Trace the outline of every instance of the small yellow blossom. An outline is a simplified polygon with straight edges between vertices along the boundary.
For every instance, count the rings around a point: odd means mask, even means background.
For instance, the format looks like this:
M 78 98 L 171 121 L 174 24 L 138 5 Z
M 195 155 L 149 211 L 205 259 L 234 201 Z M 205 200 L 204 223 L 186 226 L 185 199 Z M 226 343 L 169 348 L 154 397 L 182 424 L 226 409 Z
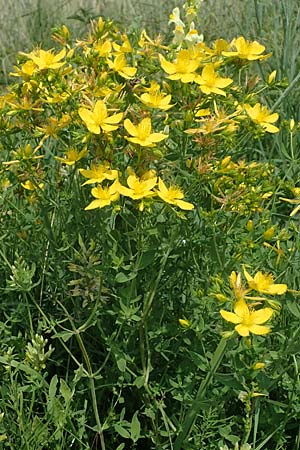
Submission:
M 164 201 L 167 203 L 177 206 L 182 209 L 185 210 L 190 210 L 194 209 L 194 205 L 181 199 L 185 198 L 184 197 L 184 194 L 181 189 L 175 186 L 170 186 L 168 189 L 162 179 L 159 179 L 159 183 L 158 184 L 159 190 L 157 191 L 157 195 Z
M 246 279 L 248 283 L 249 288 L 261 293 L 265 294 L 274 295 L 283 295 L 287 290 L 287 284 L 275 284 L 272 274 L 264 274 L 260 271 L 256 273 L 253 278 L 244 267 L 244 274 Z
M 261 362 L 255 362 L 257 363 L 253 364 L 252 369 L 255 370 L 260 370 L 264 369 L 265 365 L 265 363 Z
M 34 184 L 31 180 L 27 180 L 25 183 L 21 183 L 21 186 L 25 189 L 30 191 L 34 191 L 38 189 L 44 189 L 44 183 Z
M 196 74 L 195 72 L 199 66 L 200 62 L 192 59 L 189 50 L 180 50 L 178 54 L 177 59 L 172 63 L 168 61 L 161 55 L 159 55 L 160 61 L 161 66 L 165 72 L 169 75 L 168 78 L 172 80 L 180 80 L 184 83 L 191 82 L 195 80 Z
M 103 131 L 106 132 L 110 132 L 115 130 L 119 127 L 119 123 L 123 117 L 123 113 L 118 113 L 108 117 L 107 109 L 105 104 L 103 100 L 98 100 L 95 105 L 93 111 L 83 107 L 79 108 L 78 112 L 81 118 L 84 122 L 90 132 L 95 134 L 99 134 Z
M 67 165 L 72 166 L 70 165 L 75 165 L 75 163 L 85 157 L 87 154 L 88 153 L 86 149 L 79 151 L 75 149 L 70 149 L 65 153 L 65 157 L 55 157 L 57 160 Z
M 241 59 L 251 60 L 259 60 L 264 59 L 270 55 L 261 55 L 265 50 L 265 46 L 261 45 L 256 41 L 247 41 L 244 37 L 240 36 L 231 42 L 231 46 L 235 48 L 235 51 L 222 51 L 223 56 L 232 57 L 237 57 Z
M 98 53 L 100 57 L 106 57 L 110 56 L 112 49 L 112 45 L 109 39 L 104 41 L 99 41 L 95 44 L 94 48 Z
M 160 86 L 154 80 L 151 84 L 150 88 L 147 89 L 148 92 L 143 93 L 140 97 L 137 97 L 147 106 L 153 108 L 160 109 L 165 111 L 169 109 L 175 105 L 170 105 L 171 97 L 171 95 L 166 95 L 161 92 L 160 91 Z
M 119 183 L 114 182 L 111 186 L 107 187 L 103 187 L 99 185 L 91 190 L 92 195 L 97 199 L 93 201 L 84 209 L 86 210 L 90 210 L 98 208 L 102 208 L 106 206 L 108 206 L 114 201 L 118 200 L 119 198 Z
M 143 176 L 139 177 L 134 174 L 130 174 L 127 179 L 127 183 L 128 187 L 120 186 L 119 192 L 123 195 L 129 197 L 134 200 L 137 200 L 145 198 L 152 197 L 157 194 L 152 190 L 155 186 L 157 182 L 157 176 L 155 171 L 151 170 L 146 172 Z
M 257 103 L 252 107 L 249 105 L 245 105 L 245 109 L 248 115 L 253 122 L 261 126 L 266 131 L 270 133 L 277 133 L 280 129 L 275 126 L 271 124 L 278 120 L 278 113 L 272 113 L 268 110 L 266 106 L 259 104 L 261 103 Z
M 108 163 L 105 162 L 101 164 L 91 164 L 91 168 L 89 169 L 78 169 L 81 174 L 81 175 L 89 179 L 82 184 L 83 185 L 84 185 L 96 183 L 103 183 L 101 182 L 107 179 L 108 180 L 114 180 L 118 178 L 118 171 L 116 170 L 111 169 Z
M 61 67 L 66 63 L 60 61 L 65 57 L 66 51 L 65 49 L 61 50 L 58 54 L 54 54 L 52 50 L 44 51 L 46 50 L 39 49 L 27 54 L 26 54 L 34 63 L 37 66 L 38 70 L 53 69 L 57 69 Z
M 13 67 L 16 69 L 16 72 L 10 73 L 11 76 L 20 77 L 21 77 L 26 80 L 29 80 L 30 78 L 36 70 L 36 66 L 32 60 L 28 60 L 19 68 L 16 66 Z
M 122 45 L 120 45 L 115 42 L 112 43 L 115 52 L 118 56 L 118 54 L 127 53 L 131 53 L 132 51 L 132 47 L 129 40 L 127 35 L 123 33 L 122 37 L 121 37 L 123 42 Z
M 222 95 L 226 97 L 226 92 L 222 89 L 230 85 L 234 81 L 230 78 L 225 78 L 219 77 L 215 71 L 213 64 L 206 64 L 202 70 L 202 74 L 195 77 L 195 82 L 200 85 L 201 91 L 207 95 L 213 93 Z
M 222 55 L 222 52 L 229 50 L 229 44 L 226 40 L 222 39 L 218 39 L 213 43 L 213 47 L 209 52 L 212 56 L 214 55 L 218 56 Z
M 178 319 L 179 324 L 184 328 L 187 329 L 191 327 L 191 322 L 185 319 Z
M 234 308 L 234 313 L 221 309 L 220 313 L 224 320 L 236 324 L 235 329 L 237 333 L 244 337 L 248 336 L 252 333 L 258 335 L 263 335 L 269 333 L 271 329 L 269 326 L 264 326 L 262 325 L 270 319 L 273 313 L 272 308 L 263 308 L 259 310 L 250 309 L 244 300 L 242 299 L 235 303 Z
M 136 73 L 137 69 L 138 68 L 128 66 L 127 63 L 126 59 L 123 53 L 121 53 L 112 61 L 109 59 L 107 59 L 107 63 L 112 70 L 116 72 L 121 76 L 126 79 L 130 79 L 134 77 Z
M 276 77 L 277 71 L 275 70 L 273 71 L 268 75 L 267 82 L 268 84 L 272 84 Z
M 125 136 L 125 139 L 133 143 L 138 144 L 145 147 L 155 147 L 156 143 L 160 142 L 168 137 L 168 135 L 161 133 L 151 133 L 152 126 L 150 118 L 144 118 L 139 124 L 135 125 L 127 118 L 124 122 L 124 126 L 126 130 L 132 137 Z

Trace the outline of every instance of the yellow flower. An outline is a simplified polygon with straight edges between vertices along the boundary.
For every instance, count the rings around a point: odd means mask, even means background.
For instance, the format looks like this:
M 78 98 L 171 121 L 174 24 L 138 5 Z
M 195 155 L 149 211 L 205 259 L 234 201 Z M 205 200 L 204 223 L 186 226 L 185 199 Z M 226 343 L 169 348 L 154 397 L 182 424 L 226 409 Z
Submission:
M 44 51 L 46 50 L 38 49 L 26 55 L 27 56 L 32 60 L 39 70 L 50 69 L 57 69 L 61 67 L 66 63 L 64 62 L 59 62 L 65 57 L 66 51 L 65 49 L 61 50 L 58 54 L 55 55 L 52 50 Z
M 232 57 L 237 57 L 241 59 L 252 60 L 266 59 L 270 55 L 261 55 L 265 51 L 265 47 L 256 41 L 248 41 L 242 36 L 235 39 L 231 42 L 231 47 L 235 47 L 236 51 L 222 51 L 223 56 Z
M 195 82 L 200 85 L 200 88 L 203 93 L 208 94 L 214 93 L 226 96 L 226 92 L 220 88 L 224 88 L 230 85 L 234 81 L 230 78 L 223 78 L 218 76 L 214 69 L 214 64 L 206 64 L 203 69 L 201 76 L 198 74 L 195 78 Z
M 16 72 L 10 73 L 11 76 L 20 77 L 24 78 L 25 80 L 29 80 L 31 76 L 32 76 L 36 69 L 36 66 L 32 60 L 28 60 L 19 68 L 16 66 L 13 67 L 16 69 Z
M 221 38 L 222 39 L 217 39 L 213 44 L 213 48 L 209 50 L 209 53 L 211 53 L 211 55 L 216 55 L 220 56 L 222 53 L 223 52 L 228 50 L 229 48 L 229 43 L 225 40 Z
M 251 333 L 258 335 L 263 335 L 269 333 L 271 329 L 269 326 L 263 326 L 262 324 L 268 321 L 271 317 L 273 313 L 272 308 L 264 308 L 259 310 L 249 309 L 245 301 L 242 299 L 235 303 L 234 308 L 234 313 L 224 310 L 220 310 L 221 317 L 227 321 L 236 324 L 235 329 L 241 336 L 247 336 Z
M 112 49 L 112 45 L 110 41 L 108 40 L 103 41 L 98 41 L 95 45 L 94 47 L 95 49 L 98 53 L 100 57 L 106 57 L 110 56 Z
M 256 362 L 256 363 L 252 365 L 252 369 L 255 370 L 261 370 L 265 368 L 265 363 L 261 362 Z
M 95 105 L 93 111 L 86 108 L 81 107 L 78 112 L 81 118 L 84 122 L 90 132 L 96 134 L 100 134 L 101 131 L 108 132 L 116 130 L 120 121 L 121 121 L 123 117 L 123 113 L 118 113 L 108 117 L 107 109 L 105 104 L 103 100 L 98 100 Z
M 127 179 L 127 184 L 129 188 L 120 185 L 119 190 L 120 194 L 131 198 L 134 200 L 138 200 L 143 198 L 152 197 L 156 194 L 152 189 L 153 189 L 157 182 L 157 177 L 155 171 L 151 170 L 145 173 L 142 177 L 138 177 L 134 174 L 129 175 Z
M 135 126 L 128 118 L 124 122 L 124 126 L 126 130 L 132 137 L 125 136 L 125 139 L 133 143 L 138 144 L 145 147 L 154 147 L 157 142 L 160 142 L 169 136 L 162 133 L 151 133 L 151 118 L 144 118 L 139 124 Z
M 254 278 L 249 274 L 244 267 L 244 274 L 247 281 L 250 289 L 256 290 L 258 292 L 271 295 L 280 295 L 284 294 L 287 290 L 287 284 L 275 284 L 272 274 L 264 274 L 260 271 L 255 274 Z
M 25 183 L 21 183 L 21 186 L 25 189 L 30 191 L 34 191 L 38 189 L 44 189 L 44 183 L 39 183 L 38 185 L 34 184 L 31 180 L 27 180 Z
M 108 206 L 114 201 L 119 199 L 119 183 L 117 179 L 117 184 L 115 181 L 111 186 L 107 187 L 103 187 L 99 185 L 91 190 L 92 195 L 97 199 L 93 201 L 84 209 L 86 210 L 90 210 L 98 208 L 102 208 L 106 206 Z
M 180 80 L 184 83 L 186 83 L 194 81 L 196 76 L 195 72 L 199 66 L 200 62 L 192 59 L 189 50 L 180 50 L 178 54 L 177 59 L 172 63 L 168 61 L 161 55 L 159 55 L 160 61 L 161 66 L 165 72 L 169 75 L 168 78 L 174 80 Z
M 159 179 L 159 190 L 157 191 L 157 195 L 164 201 L 167 203 L 177 206 L 182 209 L 185 210 L 192 210 L 194 207 L 194 205 L 190 203 L 183 200 L 184 196 L 184 195 L 180 188 L 179 188 L 175 186 L 170 186 L 168 189 L 163 181 L 164 180 Z
M 150 88 L 147 89 L 148 92 L 144 93 L 139 97 L 138 98 L 148 107 L 160 109 L 165 111 L 169 109 L 175 105 L 170 105 L 171 97 L 171 95 L 164 95 L 164 94 L 160 92 L 160 87 L 154 80 L 151 84 Z
M 66 152 L 65 157 L 56 157 L 54 158 L 61 162 L 68 165 L 73 165 L 78 161 L 87 155 L 87 153 L 88 153 L 86 149 L 79 151 L 75 149 L 70 149 Z
M 252 107 L 249 105 L 245 105 L 245 109 L 248 115 L 253 122 L 263 127 L 264 130 L 271 133 L 277 133 L 280 129 L 275 126 L 271 124 L 278 120 L 278 113 L 272 113 L 268 110 L 266 106 L 259 104 L 261 103 L 257 103 Z
M 115 51 L 117 54 L 126 53 L 131 53 L 132 51 L 132 47 L 129 40 L 127 35 L 123 33 L 122 37 L 121 37 L 123 42 L 122 45 L 120 45 L 115 42 L 113 42 L 113 47 Z
M 116 72 L 121 76 L 126 79 L 130 79 L 134 77 L 136 73 L 137 69 L 138 68 L 127 66 L 127 62 L 125 57 L 123 53 L 119 54 L 114 60 L 114 61 L 107 59 L 107 63 L 112 70 Z
M 109 180 L 114 180 L 118 178 L 118 172 L 119 171 L 110 169 L 110 167 L 108 163 L 105 163 L 101 164 L 91 164 L 91 168 L 89 169 L 79 169 L 79 171 L 85 178 L 89 179 L 82 184 L 83 185 L 84 185 L 96 183 L 100 183 L 106 179 Z

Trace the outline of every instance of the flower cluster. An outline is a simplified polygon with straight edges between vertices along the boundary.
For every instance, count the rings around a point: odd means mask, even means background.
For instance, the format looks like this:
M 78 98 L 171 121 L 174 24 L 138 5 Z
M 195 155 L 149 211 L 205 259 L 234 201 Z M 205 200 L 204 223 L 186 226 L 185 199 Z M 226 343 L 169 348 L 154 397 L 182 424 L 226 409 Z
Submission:
M 53 35 L 61 48 L 47 50 L 37 48 L 28 53 L 20 53 L 19 62 L 12 74 L 18 80 L 0 98 L 0 123 L 6 139 L 5 178 L 12 178 L 17 188 L 38 193 L 53 186 L 53 180 L 48 177 L 49 156 L 62 166 L 57 169 L 57 184 L 79 173 L 88 179 L 82 186 L 94 184 L 91 193 L 93 200 L 85 209 L 101 208 L 112 205 L 123 197 L 138 202 L 138 209 L 144 211 L 144 205 L 159 200 L 184 210 L 191 210 L 198 200 L 193 192 L 199 191 L 195 183 L 189 184 L 186 168 L 186 151 L 182 146 L 189 148 L 190 156 L 194 161 L 201 160 L 204 150 L 210 148 L 214 154 L 216 169 L 210 167 L 209 173 L 213 183 L 211 198 L 222 205 L 230 203 L 230 210 L 241 212 L 259 210 L 263 199 L 268 193 L 263 183 L 250 186 L 248 174 L 252 171 L 255 177 L 264 178 L 263 171 L 229 160 L 225 168 L 224 149 L 229 149 L 233 140 L 246 134 L 261 135 L 280 131 L 274 124 L 278 119 L 278 113 L 272 113 L 258 101 L 258 94 L 262 88 L 261 84 L 245 90 L 236 76 L 236 68 L 268 57 L 264 46 L 255 41 L 251 42 L 239 36 L 230 43 L 220 38 L 208 46 L 196 29 L 194 21 L 201 6 L 201 1 L 195 0 L 184 4 L 185 19 L 181 19 L 179 7 L 173 10 L 168 23 L 175 26 L 173 42 L 165 46 L 160 37 L 152 38 L 143 29 L 138 39 L 123 32 L 111 21 L 104 21 L 101 17 L 94 23 L 86 39 L 72 42 L 69 30 L 64 26 Z M 30 150 L 29 156 L 15 159 L 16 149 L 12 148 L 9 139 L 11 133 Z M 184 201 L 186 189 L 193 202 Z M 224 158 L 220 160 L 219 152 L 221 148 Z M 231 196 L 239 202 L 230 201 Z M 7 177 L 7 172 L 14 175 Z
M 243 285 L 241 273 L 232 272 L 229 278 L 230 282 L 230 287 L 232 291 L 234 299 L 233 306 L 233 312 L 222 309 L 220 311 L 221 316 L 228 322 L 235 324 L 235 331 L 240 335 L 244 337 L 251 334 L 262 335 L 269 333 L 271 329 L 269 325 L 264 325 L 272 316 L 275 310 L 271 307 L 265 307 L 256 309 L 256 305 L 261 305 L 262 302 L 268 302 L 268 298 L 264 297 L 266 295 L 268 296 L 281 295 L 285 294 L 288 288 L 286 284 L 279 284 L 275 283 L 272 274 L 267 273 L 257 272 L 253 278 L 248 272 L 245 267 L 243 271 L 247 282 L 247 286 Z M 254 292 L 265 295 L 263 296 L 248 295 Z M 217 294 L 216 296 L 223 299 L 222 294 Z M 272 306 L 277 305 L 269 301 Z
M 130 174 L 127 178 L 127 186 L 122 185 L 119 180 L 120 175 L 117 170 L 110 169 L 108 164 L 93 166 L 90 170 L 80 169 L 81 174 L 89 179 L 84 184 L 100 183 L 106 180 L 114 181 L 109 185 L 104 186 L 99 184 L 90 191 L 95 199 L 84 209 L 89 210 L 97 208 L 102 208 L 109 205 L 114 201 L 119 200 L 120 195 L 127 197 L 133 200 L 139 200 L 139 210 L 144 211 L 145 201 L 155 198 L 159 198 L 168 204 L 176 206 L 184 210 L 192 210 L 194 205 L 183 200 L 184 195 L 181 189 L 173 185 L 167 187 L 162 179 L 157 177 L 155 170 L 149 170 L 139 177 L 131 170 L 127 170 Z

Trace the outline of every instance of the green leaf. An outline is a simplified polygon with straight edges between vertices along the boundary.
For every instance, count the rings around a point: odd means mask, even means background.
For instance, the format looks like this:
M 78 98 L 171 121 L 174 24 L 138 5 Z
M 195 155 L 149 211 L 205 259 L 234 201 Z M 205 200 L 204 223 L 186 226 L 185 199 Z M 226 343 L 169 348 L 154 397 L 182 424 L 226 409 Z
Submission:
M 126 360 L 123 358 L 119 358 L 121 359 L 117 360 L 117 364 L 118 368 L 121 372 L 125 372 L 126 368 Z
M 119 445 L 116 450 L 123 450 L 123 449 L 125 446 L 125 444 L 123 443 Z
M 115 278 L 116 282 L 121 283 L 125 283 L 133 279 L 137 276 L 137 273 L 133 272 L 132 271 L 129 275 L 125 275 L 123 272 L 119 272 L 116 276 Z
M 58 382 L 58 378 L 57 375 L 54 375 L 51 380 L 49 387 L 49 400 L 55 399 L 54 398 L 56 394 L 57 386 Z
M 137 442 L 140 436 L 140 432 L 141 428 L 140 423 L 137 416 L 138 415 L 138 411 L 136 411 L 133 416 L 131 423 L 130 431 L 131 433 L 131 440 L 132 438 L 133 442 Z
M 68 385 L 67 384 L 63 379 L 60 379 L 60 388 L 59 390 L 65 401 L 65 403 L 69 403 L 72 397 L 72 392 Z
M 139 390 L 144 384 L 145 380 L 144 381 L 144 376 L 139 376 L 135 379 L 134 383 L 135 387 L 136 385 Z
M 143 253 L 140 260 L 138 269 L 140 270 L 143 269 L 153 263 L 154 259 L 155 259 L 156 251 L 154 250 L 150 250 Z
M 127 439 L 130 439 L 130 435 L 128 431 L 120 425 L 119 424 L 115 424 L 114 427 L 116 432 L 122 436 L 123 437 Z
M 58 338 L 63 340 L 63 342 L 67 342 L 74 334 L 74 332 L 72 331 L 61 331 L 63 332 L 59 332 L 53 335 L 52 338 Z
M 288 300 L 286 301 L 287 307 L 292 315 L 293 315 L 298 319 L 300 319 L 300 309 L 296 302 L 295 302 L 291 300 Z

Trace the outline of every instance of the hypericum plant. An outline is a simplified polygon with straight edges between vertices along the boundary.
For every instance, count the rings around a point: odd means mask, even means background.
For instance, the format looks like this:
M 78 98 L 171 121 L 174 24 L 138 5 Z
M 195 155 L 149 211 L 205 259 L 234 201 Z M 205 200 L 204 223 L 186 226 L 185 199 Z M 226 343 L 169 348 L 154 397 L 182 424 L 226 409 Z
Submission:
M 126 32 L 122 27 L 101 17 L 92 23 L 88 36 L 78 41 L 65 26 L 54 31 L 55 49 L 36 48 L 20 55 L 7 90 L 0 96 L 0 119 L 2 166 L 0 173 L 3 238 L 0 242 L 4 297 L 2 307 L 4 330 L 16 330 L 16 356 L 1 359 L 13 396 L 4 391 L 0 410 L 16 409 L 15 424 L 24 423 L 34 436 L 41 429 L 39 440 L 28 438 L 21 428 L 17 439 L 7 436 L 8 445 L 44 450 L 46 442 L 59 448 L 126 448 L 181 449 L 235 446 L 244 432 L 242 448 L 250 441 L 252 411 L 246 411 L 246 420 L 239 421 L 238 392 L 264 392 L 276 383 L 268 372 L 267 356 L 261 340 L 284 346 L 268 323 L 280 306 L 270 295 L 288 295 L 287 284 L 273 282 L 277 266 L 287 271 L 288 262 L 297 260 L 297 244 L 290 235 L 284 240 L 284 255 L 279 252 L 284 235 L 284 214 L 273 215 L 278 195 L 287 202 L 283 187 L 296 185 L 280 179 L 275 162 L 259 161 L 257 149 L 265 137 L 279 134 L 279 116 L 263 100 L 276 85 L 274 72 L 266 80 L 248 75 L 270 55 L 262 43 L 239 36 L 229 42 L 221 38 L 209 44 L 197 29 L 196 20 L 202 1 L 189 0 L 182 9 L 175 8 L 168 20 L 174 31 L 170 41 L 160 36 L 150 37 L 145 30 Z M 263 269 L 253 276 L 244 268 L 245 286 L 240 272 L 232 272 L 239 260 Z M 220 312 L 210 297 L 229 303 Z M 220 315 L 235 328 L 224 332 Z M 28 393 L 22 405 L 18 405 L 18 391 Z M 45 408 L 40 409 L 33 398 L 43 398 Z M 283 257 L 272 267 L 273 252 Z M 261 370 L 269 375 L 268 383 L 259 374 Z M 46 350 L 47 338 L 56 342 Z M 229 289 L 224 281 L 231 272 Z M 25 362 L 21 364 L 19 355 L 25 355 Z

